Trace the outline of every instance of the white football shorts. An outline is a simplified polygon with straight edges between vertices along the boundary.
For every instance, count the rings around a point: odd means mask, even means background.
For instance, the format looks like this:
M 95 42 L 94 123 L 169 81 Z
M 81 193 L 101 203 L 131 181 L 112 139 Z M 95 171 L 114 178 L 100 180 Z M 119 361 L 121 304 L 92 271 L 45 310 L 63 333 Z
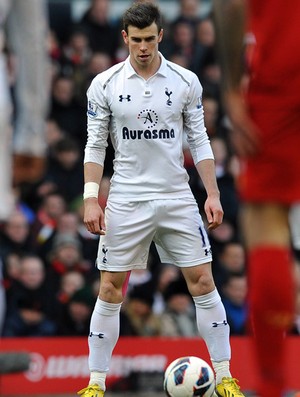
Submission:
M 190 267 L 212 261 L 211 246 L 196 202 L 192 197 L 182 199 L 163 199 L 147 201 L 122 203 L 109 201 L 105 210 L 106 228 L 106 234 L 100 237 L 97 261 L 97 266 L 100 270 L 115 271 L 127 271 L 135 269 L 143 269 L 147 267 L 147 263 L 150 245 L 154 240 L 162 263 L 172 263 L 180 267 Z

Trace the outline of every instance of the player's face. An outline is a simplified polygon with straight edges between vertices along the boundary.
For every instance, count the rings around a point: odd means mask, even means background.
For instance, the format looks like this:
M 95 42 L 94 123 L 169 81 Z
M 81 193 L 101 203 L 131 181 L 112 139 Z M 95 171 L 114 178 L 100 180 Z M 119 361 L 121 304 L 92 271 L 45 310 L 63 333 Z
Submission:
M 163 36 L 163 29 L 159 33 L 156 23 L 151 23 L 153 24 L 143 29 L 138 28 L 133 26 L 128 26 L 128 35 L 123 29 L 122 33 L 124 41 L 128 47 L 130 55 L 131 62 L 134 68 L 138 70 L 150 68 L 155 63 L 159 61 L 158 49 L 158 45 L 161 41 Z

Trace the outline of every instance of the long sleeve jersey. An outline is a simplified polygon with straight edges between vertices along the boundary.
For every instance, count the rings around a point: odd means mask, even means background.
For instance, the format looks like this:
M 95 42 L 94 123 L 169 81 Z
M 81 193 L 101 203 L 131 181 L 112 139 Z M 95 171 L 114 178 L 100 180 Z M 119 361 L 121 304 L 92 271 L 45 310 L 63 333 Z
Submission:
M 183 148 L 183 134 L 187 134 L 187 139 L 195 164 L 202 160 L 214 158 L 204 123 L 204 118 L 202 102 L 202 87 L 196 75 L 190 71 L 168 61 L 160 53 L 161 63 L 159 70 L 150 78 L 146 80 L 137 74 L 131 65 L 129 57 L 124 61 L 97 75 L 88 90 L 88 136 L 85 152 L 84 162 L 94 162 L 103 166 L 109 133 L 115 151 L 114 172 L 111 181 L 110 200 L 121 202 L 171 198 L 191 197 L 192 194 L 188 182 L 188 174 L 184 167 Z

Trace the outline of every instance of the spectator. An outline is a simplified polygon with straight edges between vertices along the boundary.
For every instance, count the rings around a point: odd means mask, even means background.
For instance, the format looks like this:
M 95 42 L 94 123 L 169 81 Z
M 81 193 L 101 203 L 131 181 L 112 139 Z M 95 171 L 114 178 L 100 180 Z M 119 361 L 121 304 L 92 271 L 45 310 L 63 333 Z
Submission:
M 20 253 L 16 253 L 12 251 L 6 255 L 5 259 L 0 257 L 0 297 L 1 295 L 0 304 L 0 335 L 2 335 L 3 328 L 6 311 L 7 303 L 6 305 L 7 298 L 9 295 L 14 293 L 14 287 L 17 281 L 19 280 L 21 272 L 21 262 Z
M 159 271 L 158 278 L 155 289 L 154 294 L 153 312 L 156 314 L 162 314 L 166 307 L 166 304 L 164 294 L 170 282 L 171 282 L 178 278 L 180 273 L 177 267 L 172 264 L 161 264 Z
M 201 13 L 201 1 L 197 0 L 180 0 L 179 3 L 179 10 L 178 15 L 173 22 L 173 24 L 175 24 L 182 21 L 189 22 L 195 28 L 200 19 Z
M 83 191 L 83 182 L 82 159 L 79 146 L 76 141 L 67 137 L 58 141 L 52 148 L 52 161 L 49 162 L 44 178 L 39 187 L 40 190 L 48 190 L 48 192 L 54 192 L 59 191 L 66 202 L 72 206 L 72 202 L 78 199 L 78 197 L 82 197 Z
M 54 154 L 53 153 L 54 148 L 57 143 L 61 140 L 67 136 L 67 134 L 58 124 L 54 119 L 50 118 L 48 118 L 46 122 L 46 131 L 47 151 L 47 155 L 48 161 L 52 159 Z
M 56 324 L 54 320 L 54 316 L 58 307 L 52 291 L 47 283 L 45 269 L 44 265 L 40 258 L 34 255 L 28 255 L 21 259 L 21 267 L 19 280 L 14 285 L 12 293 L 8 294 L 7 301 L 7 313 L 4 325 L 3 336 L 8 337 L 35 336 L 50 336 L 56 334 Z
M 2 267 L 4 279 L 3 280 L 4 285 L 7 291 L 13 286 L 15 282 L 19 280 L 21 272 L 21 260 L 23 253 L 13 252 L 13 251 L 7 255 L 5 259 L 5 263 L 3 260 L 3 269 Z
M 163 50 L 163 53 L 168 57 L 174 54 L 179 54 L 183 56 L 186 60 L 188 69 L 192 70 L 193 72 L 197 73 L 203 57 L 204 56 L 203 49 L 195 40 L 195 31 L 192 24 L 189 21 L 182 20 L 174 24 L 171 33 L 169 42 L 168 47 Z
M 85 67 L 90 59 L 92 53 L 89 45 L 89 41 L 85 30 L 75 25 L 70 33 L 67 41 L 63 44 L 62 49 L 62 59 L 61 57 L 62 68 L 61 70 L 64 75 L 69 75 L 73 76 L 76 75 L 76 67 Z M 64 66 L 68 69 L 64 72 Z
M 247 278 L 245 273 L 238 273 L 229 273 L 224 277 L 221 289 L 220 290 L 222 298 L 223 303 L 226 310 L 227 316 L 227 320 L 230 326 L 232 336 L 233 335 L 245 335 L 247 332 L 248 319 L 247 284 Z
M 89 332 L 89 321 L 94 305 L 94 297 L 91 292 L 89 288 L 85 287 L 76 291 L 70 298 L 64 307 L 62 313 L 59 323 L 58 330 L 58 335 L 63 336 L 86 336 Z
M 210 138 L 215 136 L 218 134 L 219 126 L 220 105 L 217 99 L 213 96 L 209 94 L 204 94 L 203 99 L 204 115 L 204 119 L 208 134 Z
M 5 261 L 6 256 L 13 252 L 19 253 L 19 254 L 27 252 L 31 250 L 30 235 L 30 226 L 29 222 L 24 213 L 16 209 L 11 215 L 7 221 L 3 222 L 2 227 L 0 230 L 0 256 Z
M 226 141 L 222 137 L 214 136 L 211 140 L 212 149 L 215 155 L 216 171 L 217 180 L 219 187 L 221 198 L 221 202 L 227 219 L 230 220 L 233 225 L 237 225 L 238 221 L 239 207 L 239 199 L 238 194 L 235 183 L 235 177 L 232 173 L 231 163 L 232 159 L 231 155 L 230 155 Z
M 62 274 L 60 282 L 60 286 L 59 290 L 57 294 L 57 298 L 59 302 L 62 306 L 66 305 L 74 294 L 77 291 L 85 287 L 85 279 L 81 272 L 80 272 L 76 270 L 72 270 Z
M 246 268 L 246 256 L 244 246 L 238 241 L 233 240 L 226 243 L 223 247 L 215 261 L 215 265 L 213 269 L 213 272 L 215 276 L 215 280 L 217 287 L 221 288 L 223 283 L 227 278 L 229 274 L 239 274 L 245 272 Z
M 112 59 L 115 60 L 116 54 L 116 50 L 119 45 L 119 25 L 112 20 L 109 14 L 109 9 L 110 7 L 109 0 L 92 0 L 90 6 L 80 21 L 80 24 L 86 32 L 89 39 L 89 44 L 93 52 L 99 51 L 109 54 Z
M 57 75 L 59 73 L 60 69 L 59 65 L 60 59 L 62 55 L 62 49 L 61 44 L 58 38 L 56 31 L 52 29 L 50 29 L 48 33 L 47 48 L 48 46 L 48 53 L 50 57 L 51 65 L 51 82 L 53 81 L 53 77 Z
M 207 17 L 202 19 L 198 21 L 195 29 L 196 31 L 196 39 L 198 43 L 207 48 L 214 48 L 215 44 L 215 30 L 213 22 L 211 17 L 207 15 Z
M 48 257 L 48 278 L 55 294 L 59 290 L 62 275 L 72 270 L 79 271 L 86 279 L 91 273 L 92 267 L 90 262 L 83 259 L 82 252 L 82 246 L 80 240 L 72 234 L 61 233 L 56 235 L 53 241 L 53 247 Z
M 215 52 L 212 48 L 206 54 L 204 61 L 201 65 L 197 72 L 197 74 L 203 83 L 203 90 L 209 95 L 215 97 L 220 103 L 220 91 L 221 75 L 221 71 L 220 66 L 217 60 Z
M 121 324 L 120 329 L 120 335 L 145 336 L 143 337 L 158 336 L 161 334 L 161 325 L 159 316 L 155 315 L 152 310 L 153 300 L 153 293 L 152 289 L 146 287 L 142 284 L 133 288 L 129 294 L 127 301 L 122 310 L 122 315 L 120 319 Z
M 38 208 L 36 218 L 32 226 L 31 230 L 31 234 L 32 242 L 34 249 L 39 249 L 39 246 L 45 242 L 52 234 L 57 227 L 58 221 L 60 217 L 66 210 L 66 203 L 62 195 L 56 192 L 42 195 L 42 201 Z M 40 189 L 39 194 L 43 193 Z
M 60 74 L 67 76 L 71 76 L 74 82 L 74 96 L 78 103 L 85 105 L 86 97 L 86 70 L 92 55 L 92 52 L 89 46 L 89 40 L 85 30 L 77 26 L 74 26 L 67 41 L 62 48 L 62 55 L 60 59 Z
M 75 89 L 76 89 L 74 80 L 72 76 L 59 74 L 52 83 L 51 104 L 49 117 L 56 121 L 60 128 L 66 132 L 72 139 L 76 140 L 81 150 L 83 151 L 84 131 L 85 131 L 86 113 L 85 109 L 77 100 L 75 93 Z
M 57 228 L 53 229 L 52 233 L 46 241 L 39 246 L 38 253 L 43 259 L 47 260 L 49 254 L 53 247 L 54 242 L 57 235 L 61 235 L 65 234 L 74 236 L 74 238 L 79 240 L 81 244 L 82 250 L 82 255 L 85 260 L 91 263 L 93 262 L 98 249 L 98 237 L 86 231 L 82 222 L 79 217 L 79 213 L 72 211 L 67 211 L 59 217 L 57 224 Z
M 194 320 L 195 316 L 195 311 L 193 302 L 183 279 L 181 277 L 169 283 L 164 292 L 164 296 L 166 303 L 166 310 L 161 315 L 161 335 L 170 337 L 192 337 L 199 336 L 198 330 Z

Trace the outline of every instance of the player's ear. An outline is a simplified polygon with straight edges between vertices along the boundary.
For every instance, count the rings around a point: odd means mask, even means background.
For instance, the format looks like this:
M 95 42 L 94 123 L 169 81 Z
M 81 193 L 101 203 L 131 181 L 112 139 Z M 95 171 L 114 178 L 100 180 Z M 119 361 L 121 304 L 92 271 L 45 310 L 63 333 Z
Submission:
M 162 41 L 164 32 L 163 29 L 161 29 L 158 35 L 158 43 L 160 43 Z
M 126 45 L 128 45 L 129 39 L 128 41 L 128 36 L 125 30 L 122 30 L 122 33 L 121 31 L 123 39 Z

